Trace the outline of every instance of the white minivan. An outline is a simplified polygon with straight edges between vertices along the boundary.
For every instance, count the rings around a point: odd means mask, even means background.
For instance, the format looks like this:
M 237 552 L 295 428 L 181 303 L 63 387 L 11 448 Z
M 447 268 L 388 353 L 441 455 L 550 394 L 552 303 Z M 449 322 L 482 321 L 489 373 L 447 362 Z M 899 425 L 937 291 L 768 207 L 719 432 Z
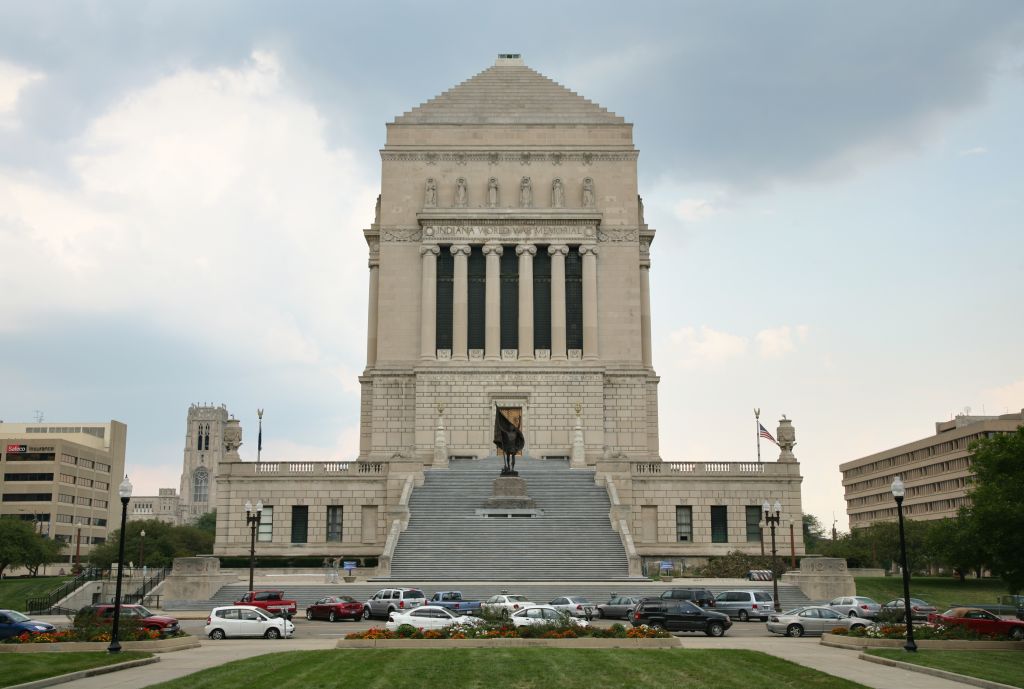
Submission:
M 224 606 L 213 609 L 204 628 L 205 634 L 210 638 L 216 640 L 241 637 L 261 637 L 271 639 L 293 636 L 295 625 L 285 618 L 271 615 L 259 608 L 251 606 Z

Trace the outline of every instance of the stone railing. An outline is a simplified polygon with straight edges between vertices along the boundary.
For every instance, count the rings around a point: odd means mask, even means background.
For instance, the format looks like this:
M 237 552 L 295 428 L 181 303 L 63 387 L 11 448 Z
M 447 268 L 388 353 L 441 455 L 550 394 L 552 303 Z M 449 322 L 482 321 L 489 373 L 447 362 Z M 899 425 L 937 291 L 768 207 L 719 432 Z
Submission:
M 380 462 L 333 461 L 335 462 L 268 462 L 252 463 L 254 474 L 278 474 L 282 473 L 303 474 L 337 474 L 360 475 L 388 475 L 388 463 Z
M 630 474 L 636 476 L 721 475 L 755 475 L 759 474 L 784 475 L 795 473 L 795 464 L 782 464 L 775 462 L 758 463 L 754 462 L 630 462 Z

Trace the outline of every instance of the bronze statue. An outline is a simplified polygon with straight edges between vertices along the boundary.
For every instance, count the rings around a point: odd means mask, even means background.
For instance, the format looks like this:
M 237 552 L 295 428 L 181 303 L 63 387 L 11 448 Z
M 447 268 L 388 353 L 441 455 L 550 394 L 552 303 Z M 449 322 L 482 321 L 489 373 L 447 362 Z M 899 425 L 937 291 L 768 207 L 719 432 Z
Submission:
M 515 457 L 522 452 L 525 444 L 525 439 L 520 427 L 522 422 L 514 423 L 504 414 L 501 408 L 496 406 L 496 410 L 493 441 L 497 448 L 502 451 L 504 458 L 504 464 L 501 472 L 502 476 L 519 476 L 515 470 Z

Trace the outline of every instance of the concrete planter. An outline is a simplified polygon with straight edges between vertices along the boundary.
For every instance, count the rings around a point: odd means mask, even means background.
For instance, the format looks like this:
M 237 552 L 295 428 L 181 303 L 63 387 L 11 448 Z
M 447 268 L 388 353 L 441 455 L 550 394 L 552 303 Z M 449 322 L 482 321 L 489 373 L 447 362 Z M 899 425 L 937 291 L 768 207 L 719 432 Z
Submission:
M 1024 642 L 1008 641 L 935 640 L 915 640 L 919 649 L 973 650 L 1024 650 Z M 879 648 L 902 648 L 906 642 L 901 639 L 878 639 L 854 637 L 824 633 L 819 643 L 829 646 L 850 649 Z
M 612 648 L 677 648 L 682 644 L 678 638 L 631 639 L 627 638 L 597 638 L 584 637 L 573 639 L 531 639 L 509 638 L 487 639 L 370 639 L 338 640 L 336 647 L 340 649 L 371 648 L 504 648 L 529 647 L 576 648 L 607 649 Z
M 106 651 L 109 646 L 109 642 L 60 642 L 54 643 L 0 644 L 0 653 L 38 653 L 71 652 Z M 154 653 L 165 653 L 200 647 L 200 640 L 194 636 L 187 636 L 160 640 L 132 641 L 121 641 L 121 648 L 126 651 L 142 651 Z

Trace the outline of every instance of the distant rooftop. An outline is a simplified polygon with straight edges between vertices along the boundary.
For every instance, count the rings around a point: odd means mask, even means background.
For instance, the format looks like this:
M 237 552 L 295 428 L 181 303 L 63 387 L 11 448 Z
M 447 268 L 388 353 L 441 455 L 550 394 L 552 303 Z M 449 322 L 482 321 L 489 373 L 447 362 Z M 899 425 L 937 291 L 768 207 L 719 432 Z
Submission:
M 624 119 L 526 66 L 520 53 L 504 53 L 499 54 L 493 66 L 430 100 L 395 118 L 394 123 L 402 125 L 413 124 L 600 124 L 621 125 L 626 124 Z

